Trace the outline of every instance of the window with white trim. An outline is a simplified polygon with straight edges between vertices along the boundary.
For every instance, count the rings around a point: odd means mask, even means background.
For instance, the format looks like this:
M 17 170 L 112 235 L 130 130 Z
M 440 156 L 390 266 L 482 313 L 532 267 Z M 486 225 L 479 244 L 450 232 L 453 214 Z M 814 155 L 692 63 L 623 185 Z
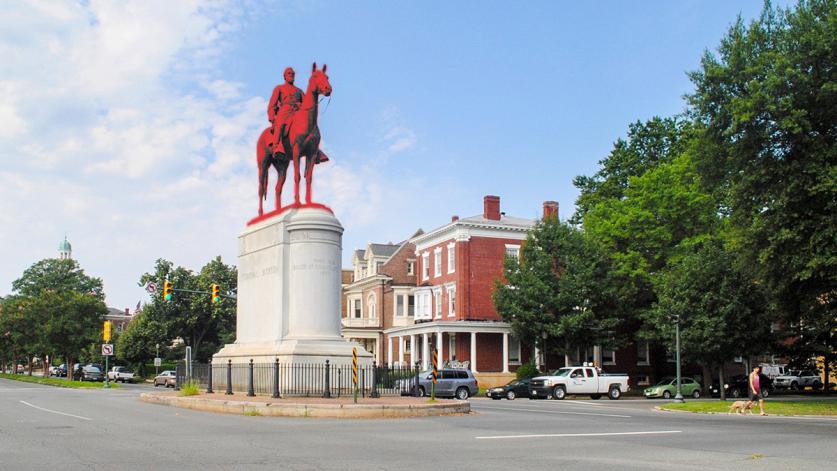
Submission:
M 414 316 L 415 308 L 415 296 L 413 295 L 407 295 L 407 315 L 410 316 Z
M 447 246 L 447 260 L 448 264 L 447 269 L 447 273 L 455 273 L 455 265 L 456 261 L 455 256 L 455 244 L 452 243 Z
M 429 253 L 423 253 L 422 256 L 422 279 L 424 280 L 428 280 L 429 278 L 430 269 L 429 264 Z
M 353 317 L 357 319 L 361 317 L 362 313 L 361 306 L 361 299 L 354 299 L 353 302 Z
M 372 319 L 376 317 L 376 298 L 374 292 L 368 296 L 367 301 L 367 313 L 369 318 Z
M 636 344 L 637 350 L 637 365 L 644 366 L 650 365 L 650 350 L 648 342 L 640 342 Z
M 514 259 L 519 260 L 520 246 L 520 245 L 505 244 L 505 254 L 506 256 Z
M 441 248 L 436 248 L 434 251 L 434 277 L 438 277 L 442 275 L 442 256 L 441 252 L 442 252 Z
M 415 261 L 409 260 L 411 261 L 407 261 L 407 275 L 414 275 L 415 267 Z
M 451 360 L 456 361 L 456 333 L 451 333 L 447 335 L 449 339 L 448 351 L 448 355 Z
M 521 344 L 519 339 L 513 336 L 509 335 L 508 338 L 508 359 L 509 363 L 513 364 L 517 364 L 521 363 Z
M 396 306 L 395 313 L 396 317 L 403 317 L 405 314 L 405 295 L 397 295 L 396 298 Z
M 455 317 L 455 312 L 456 304 L 455 306 L 456 294 L 456 286 L 450 286 L 447 288 L 448 300 L 448 317 Z
M 602 357 L 602 365 L 615 365 L 616 363 L 615 355 L 615 351 L 613 350 L 602 349 L 601 353 Z
M 442 306 L 442 293 L 441 289 L 437 288 L 433 290 L 433 295 L 435 303 L 435 318 L 441 318 Z

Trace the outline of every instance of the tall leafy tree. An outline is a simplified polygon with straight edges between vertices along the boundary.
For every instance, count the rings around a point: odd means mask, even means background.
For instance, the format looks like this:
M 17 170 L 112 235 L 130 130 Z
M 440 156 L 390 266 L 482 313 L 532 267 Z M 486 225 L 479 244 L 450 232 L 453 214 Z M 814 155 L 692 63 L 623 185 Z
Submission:
M 503 319 L 510 323 L 516 336 L 527 343 L 542 345 L 545 351 L 568 353 L 577 346 L 602 345 L 615 348 L 619 335 L 620 319 L 616 301 L 611 267 L 605 253 L 579 230 L 551 216 L 540 221 L 530 232 L 522 247 L 520 260 L 506 258 L 504 268 L 505 281 L 496 279 L 493 297 L 496 308 Z M 544 345 L 542 334 L 546 334 L 550 342 Z
M 768 308 L 767 297 L 762 286 L 758 284 L 751 274 L 737 266 L 733 253 L 724 249 L 720 240 L 711 240 L 694 253 L 688 255 L 664 271 L 655 281 L 658 299 L 653 308 L 645 314 L 648 324 L 671 352 L 675 349 L 674 319 L 679 319 L 681 328 L 681 350 L 684 358 L 704 366 L 704 385 L 712 384 L 710 370 L 720 366 L 720 382 L 723 383 L 723 363 L 739 355 L 745 356 L 762 353 L 772 343 L 771 328 L 773 318 Z
M 13 282 L 12 289 L 22 296 L 37 296 L 42 292 L 48 290 L 60 292 L 65 291 L 71 291 L 79 293 L 91 294 L 99 299 L 104 300 L 104 292 L 101 278 L 89 277 L 74 259 L 45 259 L 35 263 L 25 270 L 21 277 Z
M 827 366 L 834 362 L 837 301 L 837 95 L 837 4 L 835 0 L 804 0 L 791 9 L 777 9 L 767 3 L 760 18 L 747 25 L 739 18 L 723 39 L 716 53 L 706 52 L 699 69 L 690 74 L 697 90 L 689 97 L 694 116 L 705 130 L 697 163 L 708 186 L 723 189 L 739 249 L 782 310 L 788 326 L 796 326 L 801 340 L 797 351 L 805 357 L 824 354 Z

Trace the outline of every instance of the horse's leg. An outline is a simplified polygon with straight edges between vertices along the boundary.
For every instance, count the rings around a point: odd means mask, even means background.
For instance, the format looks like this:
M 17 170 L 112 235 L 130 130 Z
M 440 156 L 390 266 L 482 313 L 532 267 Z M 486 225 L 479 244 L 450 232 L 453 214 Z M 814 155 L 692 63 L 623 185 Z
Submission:
M 309 204 L 312 202 L 312 184 L 313 170 L 315 157 L 311 155 L 309 151 L 309 155 L 306 155 L 305 160 L 305 169 L 306 191 L 306 203 Z
M 300 190 L 299 186 L 300 182 L 300 170 L 299 166 L 300 162 L 300 146 L 296 143 L 294 143 L 292 153 L 293 151 L 294 177 L 294 200 L 296 205 L 300 205 Z
M 259 166 L 259 216 L 263 215 L 263 201 L 266 197 L 266 189 L 268 178 L 270 159 L 266 154 L 262 154 L 258 162 Z
M 281 160 L 277 158 L 274 163 L 274 166 L 278 174 L 276 188 L 275 187 L 276 203 L 276 209 L 281 209 L 281 196 L 282 188 L 284 184 L 286 178 L 286 174 L 288 165 L 288 160 L 283 158 Z

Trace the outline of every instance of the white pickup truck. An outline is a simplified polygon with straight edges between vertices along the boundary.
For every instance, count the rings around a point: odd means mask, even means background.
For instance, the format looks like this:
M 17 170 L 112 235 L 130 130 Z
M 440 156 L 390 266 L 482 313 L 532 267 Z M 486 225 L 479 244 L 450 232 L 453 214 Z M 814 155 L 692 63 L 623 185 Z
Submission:
M 609 399 L 616 400 L 620 398 L 621 394 L 629 390 L 629 376 L 622 374 L 611 374 L 601 373 L 598 368 L 587 366 L 563 367 L 552 372 L 548 375 L 533 378 L 530 383 L 530 398 L 551 398 L 561 400 L 568 395 L 588 395 L 593 399 L 599 399 L 603 394 L 607 394 Z
M 120 381 L 124 383 L 126 382 L 133 383 L 134 381 L 134 376 L 133 372 L 126 367 L 122 366 L 116 366 L 111 369 L 107 374 L 109 381 L 118 382 Z

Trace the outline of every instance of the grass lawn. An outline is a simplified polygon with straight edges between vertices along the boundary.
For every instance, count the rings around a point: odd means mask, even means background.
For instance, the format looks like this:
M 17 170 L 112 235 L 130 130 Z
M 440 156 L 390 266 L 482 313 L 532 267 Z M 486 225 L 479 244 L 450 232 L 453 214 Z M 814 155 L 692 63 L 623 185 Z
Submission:
M 65 379 L 53 378 L 47 378 L 24 375 L 0 373 L 0 378 L 25 382 L 41 384 L 59 387 L 72 388 L 103 388 L 103 382 L 93 382 L 71 381 Z M 119 386 L 113 382 L 109 383 L 111 388 L 118 388 Z
M 821 415 L 825 416 L 837 415 L 837 400 L 784 401 L 773 401 L 767 400 L 765 403 L 765 412 L 772 415 Z M 676 403 L 670 403 L 659 406 L 662 410 L 672 410 L 687 411 L 701 413 L 727 413 L 733 401 L 692 401 L 680 404 Z M 758 404 L 754 404 L 753 413 L 758 415 L 759 411 Z

